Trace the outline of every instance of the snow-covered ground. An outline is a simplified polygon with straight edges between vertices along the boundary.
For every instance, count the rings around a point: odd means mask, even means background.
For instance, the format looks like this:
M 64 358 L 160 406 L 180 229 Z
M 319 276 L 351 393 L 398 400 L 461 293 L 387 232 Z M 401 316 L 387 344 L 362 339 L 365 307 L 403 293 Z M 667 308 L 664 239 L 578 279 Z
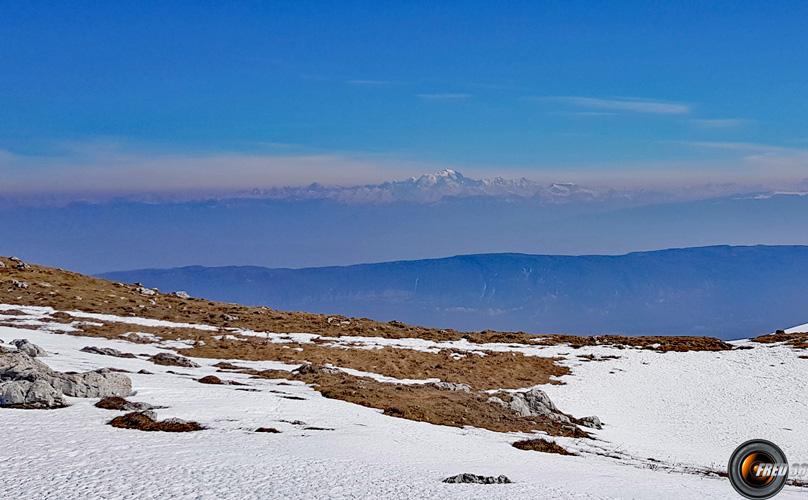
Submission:
M 800 325 L 785 330 L 786 333 L 801 333 L 808 332 L 808 323 Z
M 194 359 L 202 368 L 163 367 L 141 359 L 116 358 L 80 352 L 83 346 L 109 347 L 141 355 L 161 352 L 165 346 L 59 334 L 54 331 L 67 326 L 53 324 L 40 330 L 0 327 L 0 340 L 25 338 L 45 348 L 51 355 L 41 359 L 54 369 L 80 371 L 104 367 L 152 371 L 153 375 L 130 373 L 137 394 L 128 399 L 169 407 L 157 411 L 159 419 L 174 417 L 198 421 L 208 427 L 207 431 L 179 434 L 116 429 L 104 424 L 119 413 L 93 407 L 95 400 L 71 399 L 72 406 L 58 410 L 0 410 L 0 474 L 3 498 L 576 498 L 581 499 L 616 498 L 738 498 L 726 479 L 681 472 L 693 467 L 723 469 L 734 447 L 749 438 L 768 438 L 781 446 L 791 461 L 808 462 L 808 418 L 805 375 L 808 362 L 791 349 L 780 345 L 755 345 L 754 349 L 715 353 L 704 352 L 670 353 L 603 347 L 572 349 L 565 346 L 518 347 L 538 356 L 565 355 L 573 372 L 562 384 L 542 387 L 562 410 L 577 416 L 597 414 L 607 425 L 595 433 L 596 440 L 557 439 L 562 444 L 583 454 L 573 457 L 518 450 L 509 445 L 525 435 L 438 426 L 381 415 L 380 411 L 326 398 L 302 383 L 249 378 L 245 375 L 216 373 L 213 359 Z M 487 475 L 507 474 L 513 485 L 462 485 L 441 483 L 442 478 L 464 472 Z M 419 340 L 384 341 L 350 338 L 351 342 L 395 344 L 402 348 L 432 349 L 438 346 Z M 194 379 L 210 374 L 247 383 L 249 387 L 203 385 Z M 289 364 L 230 360 L 256 368 L 291 369 Z M 777 498 L 805 498 L 808 490 L 788 487 Z M 577 354 L 618 355 L 606 361 L 580 362 Z M 256 427 L 275 427 L 280 434 L 254 433 Z M 649 469 L 648 457 L 661 461 L 658 470 Z M 137 326 L 147 324 L 133 318 L 115 318 Z M 478 351 L 480 344 L 456 343 Z M 621 458 L 607 458 L 594 452 L 608 453 Z

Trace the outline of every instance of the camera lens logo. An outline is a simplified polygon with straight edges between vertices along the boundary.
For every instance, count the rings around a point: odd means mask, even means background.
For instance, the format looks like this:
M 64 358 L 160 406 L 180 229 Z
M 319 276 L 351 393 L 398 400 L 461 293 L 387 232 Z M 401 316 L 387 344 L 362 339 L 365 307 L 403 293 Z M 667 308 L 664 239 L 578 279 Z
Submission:
M 746 498 L 760 500 L 773 497 L 785 486 L 788 476 L 788 463 L 785 455 L 779 447 L 767 440 L 751 440 L 741 444 L 733 453 L 728 464 L 728 473 L 731 484 L 738 493 Z

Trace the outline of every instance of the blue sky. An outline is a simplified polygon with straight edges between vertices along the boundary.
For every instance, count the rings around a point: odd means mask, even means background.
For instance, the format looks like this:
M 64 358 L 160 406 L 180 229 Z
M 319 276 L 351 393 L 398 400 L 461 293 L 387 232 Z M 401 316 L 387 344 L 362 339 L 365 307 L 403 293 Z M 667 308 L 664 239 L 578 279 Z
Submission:
M 674 182 L 787 180 L 808 178 L 808 36 L 804 28 L 808 5 L 803 2 L 318 2 L 137 2 L 124 6 L 115 2 L 1 2 L 0 12 L 0 169 L 6 170 L 4 191 L 62 189 L 137 189 L 297 183 L 317 180 L 346 183 L 379 180 L 450 166 L 476 175 L 501 174 L 543 178 L 622 182 L 627 179 Z

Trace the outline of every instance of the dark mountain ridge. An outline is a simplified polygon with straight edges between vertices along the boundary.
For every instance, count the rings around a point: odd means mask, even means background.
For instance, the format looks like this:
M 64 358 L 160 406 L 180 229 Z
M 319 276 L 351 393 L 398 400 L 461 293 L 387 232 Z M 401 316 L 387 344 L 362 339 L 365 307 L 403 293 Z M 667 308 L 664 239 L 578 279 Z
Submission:
M 464 255 L 444 258 L 331 267 L 294 269 L 241 266 L 152 269 L 108 273 L 101 276 L 117 281 L 138 282 L 165 290 L 184 290 L 196 296 L 255 305 L 264 304 L 280 309 L 352 315 L 462 329 L 490 329 L 587 334 L 622 333 L 637 335 L 706 335 L 727 338 L 747 337 L 808 321 L 808 246 L 713 246 L 630 253 L 623 255 L 534 255 L 513 253 Z

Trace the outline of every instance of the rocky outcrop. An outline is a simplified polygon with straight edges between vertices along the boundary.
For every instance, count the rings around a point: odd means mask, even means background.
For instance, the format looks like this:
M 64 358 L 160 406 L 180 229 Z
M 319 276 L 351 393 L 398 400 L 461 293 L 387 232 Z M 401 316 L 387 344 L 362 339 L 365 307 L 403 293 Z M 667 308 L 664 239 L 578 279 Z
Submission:
M 131 381 L 126 375 L 105 369 L 82 373 L 63 373 L 52 370 L 46 365 L 22 350 L 8 352 L 0 353 L 0 407 L 33 408 L 59 408 L 67 405 L 65 396 L 82 397 L 128 396 L 131 392 Z M 41 348 L 29 343 L 35 349 Z
M 524 392 L 511 393 L 502 397 L 509 396 L 510 400 L 506 401 L 501 398 L 496 396 L 489 398 L 489 402 L 502 405 L 509 408 L 521 416 L 526 417 L 542 417 L 564 423 L 571 423 L 570 417 L 560 412 L 545 392 L 538 388 L 534 388 Z
M 497 476 L 484 476 L 466 473 L 456 475 L 446 478 L 441 482 L 448 483 L 484 484 L 508 484 L 513 482 L 508 477 L 503 475 Z
M 127 375 L 106 369 L 102 369 L 94 371 L 76 374 L 60 374 L 52 380 L 52 385 L 66 395 L 71 397 L 96 398 L 110 396 L 128 396 L 132 391 L 131 381 Z
M 33 380 L 35 381 L 21 380 L 17 381 L 14 380 L 10 381 L 0 382 L 0 407 L 34 409 L 48 409 L 61 408 L 68 405 L 63 395 L 45 380 Z
M 12 266 L 14 269 L 21 270 L 26 270 L 30 269 L 30 265 L 29 265 L 20 259 L 16 257 L 11 257 L 8 259 L 12 262 Z
M 327 366 L 323 366 L 311 363 L 305 363 L 296 369 L 292 370 L 292 374 L 296 375 L 319 374 L 338 374 L 342 373 L 339 369 L 332 367 Z
M 149 358 L 150 361 L 158 365 L 183 367 L 194 368 L 201 366 L 196 363 L 182 356 L 175 354 L 166 352 L 157 354 Z
M 15 346 L 17 350 L 26 354 L 32 357 L 43 357 L 47 356 L 47 352 L 45 350 L 38 346 L 25 339 L 16 339 L 10 343 Z
M 602 424 L 598 417 L 594 416 L 590 416 L 579 419 L 570 416 L 560 411 L 545 392 L 538 388 L 533 388 L 524 392 L 501 394 L 501 397 L 493 396 L 488 399 L 489 403 L 498 404 L 509 408 L 521 416 L 526 417 L 535 417 L 546 418 L 562 424 L 567 424 L 571 425 L 576 424 L 591 428 L 598 429 L 602 429 Z
M 451 391 L 471 392 L 471 388 L 468 384 L 439 381 L 429 384 L 439 389 Z
M 602 429 L 603 425 L 599 418 L 596 416 L 587 416 L 589 417 L 584 417 L 577 420 L 577 423 L 582 426 L 597 429 Z
M 87 346 L 83 348 L 82 347 L 81 352 L 96 354 L 121 358 L 137 358 L 134 354 L 130 353 L 126 353 L 110 348 L 90 346 Z

